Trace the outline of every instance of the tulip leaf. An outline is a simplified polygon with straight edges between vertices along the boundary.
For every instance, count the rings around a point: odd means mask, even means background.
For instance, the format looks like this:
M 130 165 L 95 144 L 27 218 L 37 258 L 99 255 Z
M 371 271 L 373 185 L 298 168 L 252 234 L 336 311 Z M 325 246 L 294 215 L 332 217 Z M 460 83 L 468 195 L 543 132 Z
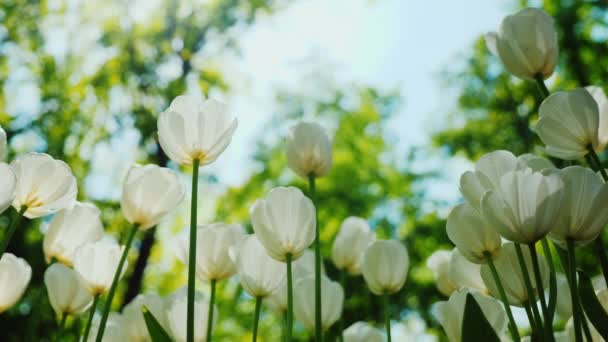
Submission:
M 501 342 L 495 331 L 484 315 L 479 305 L 472 295 L 469 292 L 466 297 L 462 327 L 461 341 L 473 341 L 496 342 Z
M 169 342 L 173 341 L 172 339 L 145 305 L 142 306 L 142 311 L 147 328 L 152 342 Z
M 579 280 L 578 288 L 581 304 L 589 320 L 604 339 L 608 341 L 608 314 L 605 310 L 595 294 L 590 277 L 584 272 L 580 271 L 578 272 Z

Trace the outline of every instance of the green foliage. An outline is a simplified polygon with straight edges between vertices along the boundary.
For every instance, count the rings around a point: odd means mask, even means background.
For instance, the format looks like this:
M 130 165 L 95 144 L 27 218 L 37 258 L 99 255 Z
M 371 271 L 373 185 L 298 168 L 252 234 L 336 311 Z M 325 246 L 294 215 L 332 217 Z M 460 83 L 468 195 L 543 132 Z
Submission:
M 581 304 L 587 317 L 602 337 L 606 340 L 608 340 L 608 315 L 597 297 L 590 278 L 585 272 L 578 271 L 578 287 Z
M 496 342 L 500 341 L 494 330 L 484 315 L 479 305 L 471 294 L 467 293 L 463 317 L 461 341 L 491 341 Z
M 145 305 L 142 308 L 142 314 L 143 314 L 147 329 L 150 335 L 152 342 L 171 342 L 172 340 L 168 333 L 167 333 L 154 316 Z

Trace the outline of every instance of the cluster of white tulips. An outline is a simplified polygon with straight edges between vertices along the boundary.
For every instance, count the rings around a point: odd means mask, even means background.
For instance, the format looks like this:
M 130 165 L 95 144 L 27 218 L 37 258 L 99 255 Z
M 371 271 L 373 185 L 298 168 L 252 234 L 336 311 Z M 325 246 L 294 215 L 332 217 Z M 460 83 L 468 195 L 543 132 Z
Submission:
M 31 277 L 31 268 L 25 260 L 5 252 L 15 230 L 19 228 L 23 217 L 30 219 L 53 215 L 42 245 L 48 266 L 44 278 L 51 305 L 58 317 L 60 334 L 64 332 L 66 324 L 80 318 L 86 323 L 79 339 L 83 341 L 211 341 L 218 318 L 215 295 L 217 283 L 237 275 L 241 286 L 256 301 L 252 334 L 255 342 L 263 304 L 285 318 L 283 333 L 286 341 L 291 341 L 294 318 L 320 342 L 333 324 L 339 321 L 344 341 L 381 341 L 385 339 L 383 331 L 365 322 L 358 322 L 344 330 L 341 318 L 345 298 L 344 283 L 347 275 L 356 276 L 362 274 L 371 292 L 384 298 L 386 338 L 390 341 L 389 295 L 398 292 L 405 284 L 409 263 L 406 247 L 398 240 L 377 240 L 365 219 L 354 217 L 345 219 L 333 245 L 332 260 L 343 276 L 338 283 L 325 274 L 320 250 L 319 229 L 314 201 L 316 179 L 329 174 L 332 163 L 332 143 L 326 131 L 316 123 L 300 122 L 292 128 L 286 140 L 287 163 L 295 173 L 309 181 L 308 197 L 296 187 L 277 187 L 251 205 L 250 213 L 254 234 L 247 234 L 241 225 L 224 223 L 196 224 L 199 167 L 214 162 L 227 147 L 237 126 L 237 120 L 229 115 L 225 105 L 215 100 L 200 101 L 190 96 L 178 96 L 158 118 L 159 142 L 165 153 L 176 163 L 193 167 L 191 202 L 191 225 L 177 240 L 176 256 L 188 267 L 188 285 L 165 298 L 155 294 L 140 294 L 119 313 L 111 310 L 118 283 L 128 267 L 127 256 L 137 233 L 155 226 L 182 201 L 185 191 L 175 171 L 155 165 L 134 165 L 129 171 L 124 182 L 121 200 L 122 213 L 131 226 L 126 228 L 124 246 L 105 233 L 99 211 L 93 204 L 77 202 L 76 180 L 68 165 L 45 154 L 31 153 L 16 158 L 10 165 L 0 163 L 0 210 L 5 211 L 11 204 L 17 211 L 1 242 L 0 279 L 0 313 L 16 304 L 24 293 Z M 0 155 L 7 155 L 6 135 L 0 128 Z M 196 278 L 210 287 L 209 295 L 196 289 Z M 106 304 L 104 308 L 97 308 L 102 298 Z
M 597 154 L 603 151 L 608 139 L 608 99 L 600 87 L 589 87 L 550 94 L 543 81 L 552 75 L 558 58 L 557 34 L 551 17 L 541 10 L 529 8 L 503 19 L 498 32 L 486 35 L 487 46 L 512 74 L 522 79 L 536 81 L 544 101 L 539 108 L 539 118 L 533 130 L 544 144 L 544 152 L 566 167 L 560 169 L 547 159 L 531 154 L 516 156 L 507 151 L 496 151 L 485 155 L 478 160 L 473 171 L 465 172 L 460 179 L 460 189 L 465 202 L 454 207 L 447 219 L 446 233 L 456 247 L 453 251 L 437 251 L 426 263 L 434 271 L 439 292 L 450 297 L 448 301 L 435 304 L 435 315 L 451 341 L 463 341 L 477 335 L 495 341 L 511 338 L 515 341 L 603 341 L 608 339 L 608 292 L 605 281 L 597 281 L 595 290 L 585 270 L 577 270 L 576 250 L 591 245 L 602 268 L 604 279 L 608 279 L 608 260 L 602 238 L 608 219 L 608 178 Z M 513 307 L 523 308 L 528 321 L 517 326 Z M 558 330 L 559 321 L 567 321 L 565 331 Z M 564 274 L 557 272 L 559 263 Z

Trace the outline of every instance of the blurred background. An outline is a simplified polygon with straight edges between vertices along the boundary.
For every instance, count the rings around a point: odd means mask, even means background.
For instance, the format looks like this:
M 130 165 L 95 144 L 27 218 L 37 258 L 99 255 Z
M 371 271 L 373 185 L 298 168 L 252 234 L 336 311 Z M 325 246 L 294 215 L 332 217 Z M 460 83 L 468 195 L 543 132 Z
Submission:
M 593 84 L 603 86 L 608 76 L 608 1 L 520 1 L 298 0 L 131 0 L 1 0 L 0 9 L 0 124 L 8 133 L 12 158 L 27 151 L 46 152 L 69 163 L 79 182 L 79 199 L 99 205 L 107 231 L 120 239 L 128 227 L 118 208 L 122 181 L 131 163 L 154 163 L 178 169 L 157 146 L 156 117 L 176 95 L 187 93 L 224 100 L 240 120 L 233 142 L 216 163 L 202 169 L 199 197 L 199 224 L 216 221 L 238 222 L 250 228 L 248 209 L 255 200 L 277 185 L 306 186 L 286 166 L 283 141 L 289 127 L 300 119 L 320 121 L 334 136 L 334 166 L 330 175 L 318 181 L 319 214 L 324 256 L 329 257 L 332 241 L 342 220 L 351 215 L 367 218 L 379 237 L 401 238 L 408 247 L 412 264 L 405 288 L 391 299 L 393 316 L 402 320 L 394 325 L 394 341 L 444 340 L 431 312 L 432 303 L 442 299 L 424 262 L 435 249 L 452 249 L 444 230 L 445 216 L 459 199 L 458 178 L 483 153 L 506 148 L 517 154 L 535 150 L 538 138 L 528 129 L 535 120 L 540 98 L 534 84 L 513 79 L 486 49 L 482 34 L 497 29 L 502 17 L 526 6 L 542 7 L 556 19 L 560 42 L 560 62 L 556 74 L 547 82 L 551 88 L 569 88 Z M 117 310 L 141 291 L 168 294 L 186 284 L 186 270 L 174 256 L 173 241 L 189 221 L 188 197 L 177 211 L 136 241 L 115 305 Z M 41 243 L 49 221 L 38 220 L 17 231 L 9 250 L 28 261 L 35 273 L 22 302 L 0 317 L 2 341 L 39 341 L 57 326 L 42 281 L 45 265 Z M 249 341 L 254 305 L 233 279 L 219 286 L 219 325 L 214 332 L 217 341 Z M 348 278 L 345 308 L 346 326 L 360 320 L 382 323 L 381 302 L 369 294 L 361 277 Z M 280 318 L 264 310 L 259 333 L 263 341 L 277 341 L 280 335 Z M 337 270 L 326 260 L 328 276 L 337 279 Z M 0 218 L 0 227 L 7 227 L 12 211 Z M 304 341 L 310 337 L 299 325 L 295 333 Z M 184 184 L 189 184 L 190 170 L 181 169 Z

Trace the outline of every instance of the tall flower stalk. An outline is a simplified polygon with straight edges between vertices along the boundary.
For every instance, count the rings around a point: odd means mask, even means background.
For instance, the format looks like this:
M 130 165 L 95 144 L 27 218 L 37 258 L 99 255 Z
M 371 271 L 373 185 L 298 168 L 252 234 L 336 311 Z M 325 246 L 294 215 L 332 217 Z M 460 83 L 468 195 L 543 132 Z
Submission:
M 99 299 L 100 295 L 96 294 L 93 298 L 93 302 L 89 310 L 89 315 L 81 341 L 88 341 L 88 338 L 90 331 L 93 319 Z
M 387 292 L 386 292 L 382 295 L 383 299 L 384 317 L 385 323 L 385 327 L 387 339 L 388 342 L 392 342 L 391 334 L 390 313 L 389 293 Z
M 311 199 L 315 205 L 315 221 L 317 221 L 315 229 L 315 239 L 314 243 L 315 259 L 315 331 L 316 341 L 323 341 L 322 322 L 322 304 L 321 297 L 322 299 L 321 286 L 321 261 L 320 238 L 320 226 L 318 222 L 318 214 L 316 206 L 316 176 L 312 173 L 308 175 L 309 185 L 309 194 Z
M 263 298 L 259 296 L 255 298 L 255 303 L 254 320 L 252 342 L 256 342 L 257 338 L 258 327 L 259 323 L 259 319 L 261 310 L 262 299 Z
M 581 308 L 579 303 L 577 282 L 576 265 L 576 259 L 575 255 L 574 242 L 571 238 L 567 240 L 568 266 L 569 278 L 568 276 L 571 297 L 572 307 L 575 338 L 576 342 L 582 342 L 582 333 L 581 329 L 582 319 L 585 319 L 581 312 Z
M 210 296 L 207 325 L 207 341 L 210 342 L 212 339 L 213 320 L 214 310 L 214 305 L 216 293 L 216 285 L 217 281 L 216 279 L 212 279 L 210 283 Z
M 286 327 L 286 341 L 291 342 L 292 340 L 293 318 L 293 288 L 292 265 L 292 258 L 291 254 L 286 254 L 287 290 L 287 304 Z
M 542 338 L 540 339 L 544 338 L 543 327 L 543 323 L 539 312 L 536 303 L 535 295 L 534 291 L 530 277 L 529 271 L 528 271 L 520 244 L 515 243 L 515 248 L 519 264 L 522 271 L 523 278 L 533 315 L 535 322 L 536 327 L 537 325 L 538 335 Z M 542 287 L 538 290 L 539 294 L 541 293 Z
M 196 263 L 197 219 L 198 179 L 199 175 L 199 169 L 200 159 L 194 159 L 193 164 L 192 178 L 191 207 L 190 216 L 191 214 L 190 226 L 188 266 L 187 300 L 187 341 L 192 342 L 194 339 L 194 313 L 195 277 Z M 207 336 L 210 336 L 209 331 Z
M 0 256 L 4 254 L 14 233 L 18 228 L 24 216 L 24 213 L 28 210 L 27 206 L 22 206 L 17 212 L 16 216 L 15 216 L 7 230 L 4 238 L 0 246 Z
M 511 334 L 514 341 L 518 342 L 521 340 L 517 329 L 517 326 L 514 319 L 510 305 L 503 286 L 498 273 L 494 264 L 492 257 L 490 253 L 486 252 L 485 254 L 487 263 L 490 268 L 495 282 L 499 291 L 500 298 L 503 303 L 506 312 L 509 319 L 509 329 Z

